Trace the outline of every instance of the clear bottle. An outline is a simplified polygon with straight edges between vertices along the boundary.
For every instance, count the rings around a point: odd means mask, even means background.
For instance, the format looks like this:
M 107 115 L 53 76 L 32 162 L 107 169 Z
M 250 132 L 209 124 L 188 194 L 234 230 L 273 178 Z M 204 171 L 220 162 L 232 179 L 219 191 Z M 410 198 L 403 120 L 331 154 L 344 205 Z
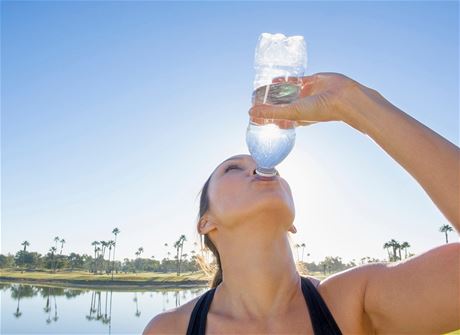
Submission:
M 286 37 L 282 34 L 273 34 L 264 33 L 260 36 L 256 49 L 254 66 L 256 73 L 252 98 L 252 105 L 263 104 L 279 105 L 292 103 L 298 98 L 301 87 L 300 77 L 304 75 L 306 67 L 306 45 L 303 36 Z M 250 153 L 257 165 L 256 173 L 262 176 L 269 177 L 277 174 L 275 166 L 282 162 L 291 151 L 295 143 L 295 122 L 287 120 L 251 119 L 246 132 L 246 142 Z M 279 79 L 274 82 L 275 77 Z

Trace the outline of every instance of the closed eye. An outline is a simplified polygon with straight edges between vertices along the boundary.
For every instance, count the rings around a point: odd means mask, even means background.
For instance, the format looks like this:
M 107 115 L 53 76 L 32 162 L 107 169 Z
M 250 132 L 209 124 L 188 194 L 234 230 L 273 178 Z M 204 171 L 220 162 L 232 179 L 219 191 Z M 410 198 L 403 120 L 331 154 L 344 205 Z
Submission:
M 226 173 L 231 170 L 236 169 L 242 170 L 241 169 L 241 167 L 237 165 L 233 164 L 228 166 L 227 166 L 224 173 Z

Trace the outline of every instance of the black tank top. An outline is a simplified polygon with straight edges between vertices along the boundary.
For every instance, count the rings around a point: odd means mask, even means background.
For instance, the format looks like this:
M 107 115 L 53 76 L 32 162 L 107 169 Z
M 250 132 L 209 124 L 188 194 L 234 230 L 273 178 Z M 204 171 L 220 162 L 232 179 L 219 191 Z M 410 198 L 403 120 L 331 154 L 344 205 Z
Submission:
M 310 280 L 304 277 L 301 277 L 301 287 L 309 312 L 314 332 L 315 335 L 337 335 L 342 334 L 326 304 L 317 290 Z M 215 292 L 215 288 L 212 288 L 203 294 L 197 302 L 192 312 L 186 335 L 205 335 L 206 323 L 207 314 Z

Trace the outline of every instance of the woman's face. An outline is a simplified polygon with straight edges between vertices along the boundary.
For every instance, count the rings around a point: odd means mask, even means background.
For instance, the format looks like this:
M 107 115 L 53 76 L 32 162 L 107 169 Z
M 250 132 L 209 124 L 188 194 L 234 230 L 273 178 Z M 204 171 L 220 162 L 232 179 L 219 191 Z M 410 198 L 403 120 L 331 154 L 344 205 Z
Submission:
M 250 155 L 239 155 L 230 158 L 222 163 L 214 172 L 211 178 L 208 191 L 209 203 L 209 211 L 219 225 L 230 228 L 251 220 L 260 220 L 276 222 L 287 230 L 292 224 L 295 214 L 295 210 L 290 188 L 287 182 L 281 177 L 277 176 L 271 180 L 263 180 L 253 173 L 257 165 Z

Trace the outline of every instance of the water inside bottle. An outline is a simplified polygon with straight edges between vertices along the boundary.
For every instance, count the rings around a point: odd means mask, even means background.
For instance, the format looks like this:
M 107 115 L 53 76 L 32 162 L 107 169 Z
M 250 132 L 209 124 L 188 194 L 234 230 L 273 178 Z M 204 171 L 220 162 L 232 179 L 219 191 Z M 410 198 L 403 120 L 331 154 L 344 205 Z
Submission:
M 250 121 L 246 135 L 246 142 L 250 153 L 256 162 L 258 170 L 268 173 L 274 173 L 274 167 L 283 161 L 291 151 L 295 143 L 295 127 L 284 128 L 280 128 L 277 124 L 273 123 L 264 124 L 260 125 Z M 260 87 L 253 92 L 253 104 L 270 104 L 274 105 L 291 103 L 298 98 L 300 91 L 300 85 L 284 82 L 282 83 L 276 83 Z
M 257 169 L 261 168 L 268 173 L 285 158 L 289 154 L 293 147 L 295 142 L 295 128 L 282 129 L 275 124 L 270 124 L 260 125 L 250 122 L 247 129 L 246 138 L 246 142 L 250 153 L 257 165 Z
M 298 98 L 300 91 L 300 84 L 296 84 L 284 82 L 280 83 L 275 83 L 268 85 L 262 86 L 256 89 L 253 93 L 252 97 L 252 101 L 253 105 L 262 104 L 272 104 L 270 105 L 288 104 L 292 102 Z

